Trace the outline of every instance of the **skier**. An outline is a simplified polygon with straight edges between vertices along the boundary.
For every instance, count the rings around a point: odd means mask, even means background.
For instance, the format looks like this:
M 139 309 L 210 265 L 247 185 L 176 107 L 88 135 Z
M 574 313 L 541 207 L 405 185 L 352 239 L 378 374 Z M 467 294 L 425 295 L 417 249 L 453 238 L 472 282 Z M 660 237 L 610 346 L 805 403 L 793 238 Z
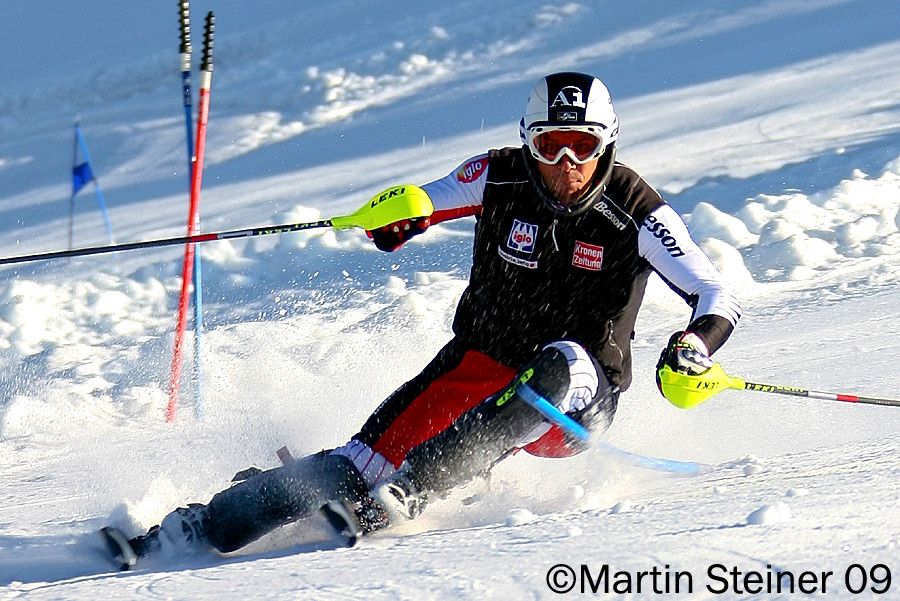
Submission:
M 453 323 L 453 337 L 421 373 L 388 397 L 346 445 L 252 474 L 214 496 L 208 504 L 176 509 L 146 534 L 127 541 L 116 531 L 111 544 L 126 560 L 167 546 L 183 551 L 213 547 L 222 552 L 232 552 L 282 525 L 321 511 L 351 545 L 357 536 L 419 515 L 427 502 L 483 474 L 519 449 L 543 457 L 566 457 L 585 449 L 585 443 L 550 423 L 522 397 L 535 393 L 597 435 L 610 426 L 620 394 L 631 384 L 631 338 L 647 280 L 654 270 L 694 308 L 688 327 L 672 335 L 656 366 L 696 375 L 712 366 L 711 355 L 728 339 L 740 316 L 740 306 L 714 266 L 690 236 L 682 219 L 639 174 L 615 159 L 619 122 L 607 89 L 599 79 L 582 73 L 555 73 L 536 82 L 519 127 L 523 146 L 493 150 L 466 161 L 449 175 L 408 192 L 427 194 L 436 209 L 430 217 L 405 220 L 368 233 L 380 250 L 393 251 L 435 223 L 467 216 L 476 216 L 473 262 L 469 284 L 462 296 Z

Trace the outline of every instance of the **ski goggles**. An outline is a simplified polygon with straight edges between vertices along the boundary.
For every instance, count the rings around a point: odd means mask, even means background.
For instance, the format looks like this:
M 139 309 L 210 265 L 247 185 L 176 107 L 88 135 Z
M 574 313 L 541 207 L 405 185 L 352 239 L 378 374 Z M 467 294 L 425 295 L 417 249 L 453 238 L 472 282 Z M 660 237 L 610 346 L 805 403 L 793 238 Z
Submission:
M 581 165 L 596 159 L 604 153 L 607 146 L 601 132 L 601 128 L 592 126 L 582 126 L 578 129 L 563 127 L 550 129 L 538 126 L 528 131 L 527 142 L 534 157 L 545 164 L 557 164 L 565 154 L 574 162 Z

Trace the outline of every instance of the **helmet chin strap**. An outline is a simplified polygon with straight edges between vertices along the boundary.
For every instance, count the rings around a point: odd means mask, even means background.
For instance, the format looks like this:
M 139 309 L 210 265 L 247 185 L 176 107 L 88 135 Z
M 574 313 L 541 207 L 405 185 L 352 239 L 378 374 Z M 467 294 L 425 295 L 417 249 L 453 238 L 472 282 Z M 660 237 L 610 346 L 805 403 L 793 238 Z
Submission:
M 548 187 L 537 168 L 536 161 L 531 155 L 527 147 L 523 147 L 526 170 L 544 203 L 551 211 L 564 216 L 575 216 L 583 214 L 594 207 L 601 197 L 611 176 L 615 161 L 616 151 L 615 144 L 610 144 L 599 160 L 598 169 L 590 188 L 585 194 L 570 203 L 562 203 Z

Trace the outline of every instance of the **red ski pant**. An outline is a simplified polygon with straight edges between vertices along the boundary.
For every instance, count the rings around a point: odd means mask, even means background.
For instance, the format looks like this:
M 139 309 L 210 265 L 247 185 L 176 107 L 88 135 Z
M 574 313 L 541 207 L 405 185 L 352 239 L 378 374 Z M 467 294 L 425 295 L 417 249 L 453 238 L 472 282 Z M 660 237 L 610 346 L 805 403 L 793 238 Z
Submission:
M 480 352 L 463 348 L 451 341 L 419 375 L 405 384 L 382 403 L 355 437 L 383 456 L 396 467 L 402 463 L 409 451 L 450 427 L 457 418 L 506 386 L 517 373 L 516 369 L 503 364 Z M 523 447 L 526 451 L 540 456 L 561 457 L 572 455 L 576 452 L 568 447 L 563 433 L 555 426 L 537 441 Z

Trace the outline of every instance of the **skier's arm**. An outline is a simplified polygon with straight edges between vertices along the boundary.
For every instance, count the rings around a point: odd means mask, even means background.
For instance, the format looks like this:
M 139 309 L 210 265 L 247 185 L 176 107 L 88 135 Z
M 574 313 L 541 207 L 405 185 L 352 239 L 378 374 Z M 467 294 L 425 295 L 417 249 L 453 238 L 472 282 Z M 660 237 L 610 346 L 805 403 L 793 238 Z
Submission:
M 663 204 L 653 211 L 641 225 L 638 236 L 639 252 L 670 287 L 683 297 L 693 309 L 691 321 L 684 332 L 696 334 L 706 348 L 697 347 L 707 355 L 711 355 L 727 340 L 741 316 L 741 310 L 738 300 L 723 281 L 722 276 L 707 256 L 691 237 L 681 217 L 668 204 Z
M 468 216 L 480 215 L 487 176 L 489 156 L 484 154 L 469 159 L 452 172 L 445 176 L 422 186 L 432 201 L 434 208 L 434 213 L 431 220 L 432 224 Z
M 367 233 L 373 240 L 379 249 L 390 252 L 396 250 L 412 237 L 424 232 L 430 225 L 467 216 L 480 215 L 483 195 L 487 174 L 488 155 L 484 154 L 469 159 L 458 168 L 446 176 L 422 186 L 434 206 L 434 213 L 429 217 L 403 220 Z

